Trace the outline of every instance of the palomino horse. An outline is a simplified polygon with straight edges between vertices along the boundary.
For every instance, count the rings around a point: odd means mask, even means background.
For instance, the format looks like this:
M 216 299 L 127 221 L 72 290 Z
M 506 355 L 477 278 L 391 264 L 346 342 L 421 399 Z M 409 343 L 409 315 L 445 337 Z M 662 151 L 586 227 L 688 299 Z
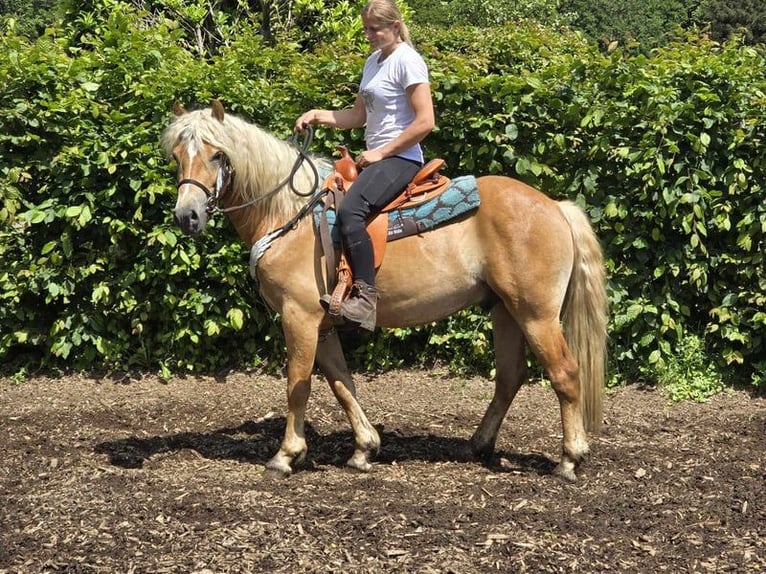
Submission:
M 377 322 L 380 327 L 410 327 L 435 321 L 478 303 L 491 309 L 496 363 L 495 393 L 470 443 L 474 455 L 489 458 L 494 452 L 498 430 L 516 394 L 526 378 L 525 343 L 543 366 L 559 401 L 563 433 L 562 456 L 553 473 L 575 482 L 577 466 L 589 452 L 586 431 L 597 432 L 601 422 L 601 396 L 604 377 L 607 317 L 604 268 L 600 245 L 583 211 L 570 201 L 555 201 L 517 180 L 499 176 L 477 177 L 481 206 L 450 224 L 389 243 L 376 280 L 380 295 Z M 225 112 L 220 102 L 214 101 L 211 108 L 187 112 L 179 104 L 174 107 L 175 117 L 163 134 L 163 147 L 178 163 L 178 196 L 173 215 L 185 234 L 201 234 L 211 212 L 225 211 L 242 240 L 249 246 L 290 222 L 262 254 L 257 267 L 260 293 L 269 306 L 281 315 L 287 350 L 287 403 L 286 430 L 279 450 L 267 464 L 267 474 L 289 475 L 308 450 L 303 427 L 315 361 L 346 414 L 355 436 L 355 450 L 347 465 L 362 471 L 370 471 L 370 456 L 379 450 L 380 438 L 361 407 L 335 331 L 319 300 L 326 291 L 321 243 L 311 217 L 294 217 L 305 207 L 317 181 L 315 165 L 295 146 Z

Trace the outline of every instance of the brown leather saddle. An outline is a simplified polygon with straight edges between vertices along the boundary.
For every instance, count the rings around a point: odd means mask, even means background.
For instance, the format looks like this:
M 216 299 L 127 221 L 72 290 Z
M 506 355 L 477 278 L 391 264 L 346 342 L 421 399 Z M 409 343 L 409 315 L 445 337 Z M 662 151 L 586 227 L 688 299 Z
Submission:
M 381 210 L 371 217 L 367 224 L 367 230 L 373 243 L 375 270 L 379 268 L 383 259 L 388 239 L 389 212 L 415 206 L 440 195 L 449 187 L 450 179 L 438 172 L 445 164 L 444 159 L 433 159 L 423 166 L 404 190 Z M 342 251 L 337 255 L 325 217 L 319 227 L 327 269 L 328 291 L 330 294 L 328 311 L 331 316 L 340 316 L 340 305 L 348 295 L 353 282 L 352 272 L 345 255 Z M 328 190 L 325 200 L 325 209 L 333 208 L 337 210 L 349 188 L 358 175 L 358 168 L 353 158 L 345 147 L 339 147 L 340 158 L 334 162 L 335 171 L 326 178 L 323 188 Z

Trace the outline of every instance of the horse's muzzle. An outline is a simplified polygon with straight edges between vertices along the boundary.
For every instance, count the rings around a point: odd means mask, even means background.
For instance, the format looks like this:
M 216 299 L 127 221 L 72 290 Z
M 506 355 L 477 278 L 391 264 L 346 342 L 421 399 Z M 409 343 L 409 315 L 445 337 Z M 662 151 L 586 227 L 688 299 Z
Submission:
M 184 208 L 176 208 L 173 212 L 174 219 L 185 235 L 197 235 L 201 233 L 205 226 L 207 218 L 207 213 L 203 211 L 200 214 L 196 209 Z

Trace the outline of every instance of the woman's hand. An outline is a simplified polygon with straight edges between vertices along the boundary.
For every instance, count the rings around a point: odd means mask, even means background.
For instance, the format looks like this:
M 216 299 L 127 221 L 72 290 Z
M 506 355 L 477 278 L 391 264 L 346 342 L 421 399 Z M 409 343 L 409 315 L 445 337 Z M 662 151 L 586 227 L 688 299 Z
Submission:
M 378 150 L 364 150 L 357 158 L 356 163 L 359 168 L 363 168 L 368 166 L 373 163 L 377 162 L 385 158 L 384 154 Z
M 310 125 L 320 125 L 332 128 L 349 129 L 363 127 L 366 120 L 366 112 L 363 101 L 360 95 L 357 95 L 354 105 L 350 108 L 339 110 L 312 109 L 302 114 L 296 121 L 294 128 L 294 132 L 302 132 Z
M 300 133 L 304 131 L 310 124 L 316 123 L 317 117 L 316 110 L 312 109 L 304 113 L 297 119 L 294 127 L 294 131 Z

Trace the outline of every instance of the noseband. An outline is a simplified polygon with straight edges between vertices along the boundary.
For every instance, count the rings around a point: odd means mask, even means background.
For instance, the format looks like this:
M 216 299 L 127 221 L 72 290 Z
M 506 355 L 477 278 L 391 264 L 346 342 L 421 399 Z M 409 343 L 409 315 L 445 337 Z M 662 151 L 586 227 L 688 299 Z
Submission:
M 215 187 L 212 191 L 204 183 L 192 178 L 181 179 L 177 184 L 177 188 L 188 184 L 196 187 L 202 190 L 205 194 L 207 198 L 206 207 L 206 212 L 210 214 L 218 210 L 218 203 L 220 200 L 230 188 L 234 180 L 235 170 L 231 165 L 228 158 L 225 154 L 221 154 L 220 165 L 217 174 Z

